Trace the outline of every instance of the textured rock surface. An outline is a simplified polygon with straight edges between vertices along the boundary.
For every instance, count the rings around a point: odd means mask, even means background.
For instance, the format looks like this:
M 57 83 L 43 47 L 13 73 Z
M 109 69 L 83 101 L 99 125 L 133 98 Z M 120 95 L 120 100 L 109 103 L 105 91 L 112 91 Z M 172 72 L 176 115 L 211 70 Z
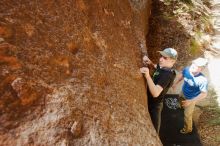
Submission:
M 212 33 L 211 23 L 209 21 L 209 13 L 210 11 L 206 4 L 208 1 L 203 0 L 199 1 L 195 0 L 165 0 L 167 1 L 161 0 L 152 0 L 152 14 L 150 18 L 149 28 L 149 32 L 147 36 L 147 41 L 149 52 L 148 50 L 149 55 L 152 60 L 157 60 L 160 53 L 154 53 L 167 47 L 172 47 L 177 50 L 179 55 L 177 63 L 177 67 L 180 68 L 189 64 L 188 61 L 189 61 L 199 56 L 202 56 L 205 50 L 210 48 L 210 39 L 207 34 Z
M 26 0 L 0 0 L 0 77 L 1 81 L 0 86 L 0 145 L 16 145 L 20 146 L 27 145 L 158 145 L 162 145 L 152 127 L 149 116 L 146 109 L 146 99 L 144 81 L 138 70 L 141 65 L 141 47 L 144 48 L 145 44 L 145 35 L 147 31 L 147 21 L 150 2 L 146 0 L 75 0 L 61 0 L 57 1 L 47 0 L 32 1 Z

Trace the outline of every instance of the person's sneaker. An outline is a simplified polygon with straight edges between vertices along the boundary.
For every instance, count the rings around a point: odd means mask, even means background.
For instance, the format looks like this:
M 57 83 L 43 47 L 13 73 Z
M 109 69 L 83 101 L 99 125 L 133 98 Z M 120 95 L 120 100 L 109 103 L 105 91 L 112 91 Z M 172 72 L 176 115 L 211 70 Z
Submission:
M 193 131 L 186 131 L 184 128 L 180 130 L 180 133 L 184 134 L 188 134 L 192 132 Z

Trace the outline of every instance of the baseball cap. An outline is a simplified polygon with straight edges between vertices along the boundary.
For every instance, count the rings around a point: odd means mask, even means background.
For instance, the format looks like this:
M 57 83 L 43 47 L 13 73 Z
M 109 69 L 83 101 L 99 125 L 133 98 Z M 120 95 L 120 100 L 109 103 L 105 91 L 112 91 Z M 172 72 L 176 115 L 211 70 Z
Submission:
M 178 56 L 177 51 L 175 49 L 171 48 L 166 48 L 162 51 L 158 51 L 161 55 L 165 57 L 169 57 L 176 60 Z
M 199 57 L 199 58 L 196 59 L 192 61 L 193 65 L 194 63 L 195 65 L 200 67 L 205 66 L 208 64 L 208 60 L 204 58 Z

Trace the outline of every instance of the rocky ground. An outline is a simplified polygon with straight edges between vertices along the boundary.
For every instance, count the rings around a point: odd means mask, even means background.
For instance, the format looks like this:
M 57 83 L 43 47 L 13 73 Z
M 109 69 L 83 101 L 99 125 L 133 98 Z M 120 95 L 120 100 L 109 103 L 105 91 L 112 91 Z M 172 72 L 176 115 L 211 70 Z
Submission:
M 216 106 L 207 106 L 202 109 L 202 112 L 198 121 L 198 131 L 200 135 L 201 139 L 202 142 L 204 146 L 219 146 L 220 144 L 220 121 L 219 117 L 220 113 L 220 109 L 215 107 Z

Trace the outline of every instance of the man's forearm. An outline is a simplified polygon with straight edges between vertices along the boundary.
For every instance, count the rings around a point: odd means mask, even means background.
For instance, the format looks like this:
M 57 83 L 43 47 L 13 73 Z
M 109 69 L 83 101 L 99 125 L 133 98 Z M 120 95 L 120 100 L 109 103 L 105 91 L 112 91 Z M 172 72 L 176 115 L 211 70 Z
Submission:
M 193 101 L 197 102 L 198 101 L 202 100 L 203 99 L 207 96 L 207 92 L 201 92 L 198 96 L 193 99 Z
M 179 84 L 183 79 L 183 75 L 181 73 L 180 76 L 179 74 L 173 84 L 173 86 L 175 86 Z
M 148 87 L 153 97 L 158 97 L 162 90 L 163 89 L 159 89 L 157 85 L 155 85 L 151 77 L 149 76 L 145 76 L 146 78 Z

